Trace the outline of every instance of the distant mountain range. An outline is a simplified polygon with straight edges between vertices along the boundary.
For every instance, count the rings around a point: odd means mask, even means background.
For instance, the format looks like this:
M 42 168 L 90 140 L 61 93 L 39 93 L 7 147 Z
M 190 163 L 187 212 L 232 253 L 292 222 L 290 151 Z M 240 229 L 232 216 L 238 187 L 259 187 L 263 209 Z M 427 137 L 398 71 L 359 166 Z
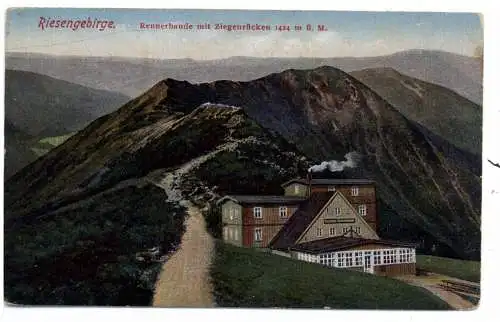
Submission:
M 125 95 L 91 88 L 31 72 L 12 70 L 7 69 L 5 77 L 5 117 L 6 157 L 6 178 L 35 159 L 36 155 L 31 148 L 39 145 L 38 141 L 45 137 L 59 136 L 80 130 L 97 118 L 116 109 L 129 100 L 130 98 Z
M 372 68 L 349 73 L 354 77 L 372 89 L 409 119 L 417 122 L 429 130 L 442 137 L 456 146 L 474 154 L 481 155 L 482 147 L 482 107 L 477 105 L 445 87 L 422 81 L 402 74 L 391 68 Z
M 238 57 L 206 61 L 198 61 L 190 59 L 151 59 L 112 57 L 70 57 L 33 54 L 7 53 L 5 66 L 10 69 L 24 70 L 44 74 L 78 84 L 94 88 L 124 93 L 129 96 L 138 96 L 158 81 L 167 77 L 194 83 L 207 82 L 224 79 L 236 81 L 247 81 L 292 68 L 309 69 L 325 65 L 332 66 L 348 72 L 364 69 L 386 67 L 392 68 L 405 75 L 446 87 L 478 104 L 482 104 L 482 69 L 480 61 L 475 58 L 441 51 L 421 50 L 408 50 L 385 56 L 374 57 L 302 58 L 272 58 Z
M 372 89 L 339 69 L 324 66 L 308 70 L 291 69 L 246 82 L 224 80 L 208 83 L 194 84 L 169 78 L 159 82 L 143 94 L 125 104 L 119 109 L 98 119 L 44 156 L 15 174 L 5 185 L 5 225 L 13 235 L 19 225 L 35 225 L 41 215 L 45 220 L 62 209 L 86 209 L 95 196 L 104 192 L 111 193 L 117 186 L 139 184 L 144 179 L 192 163 L 192 170 L 181 174 L 177 182 L 184 192 L 184 197 L 202 203 L 226 193 L 281 193 L 279 185 L 287 178 L 304 175 L 309 166 L 324 160 L 341 159 L 347 152 L 356 151 L 363 157 L 352 175 L 376 180 L 384 219 L 381 224 L 382 237 L 421 242 L 428 253 L 436 247 L 439 254 L 471 259 L 479 259 L 480 249 L 481 162 L 477 155 L 463 151 L 423 125 L 426 121 L 411 120 Z M 406 82 L 402 94 L 418 92 L 418 87 L 426 85 L 400 77 Z M 450 94 L 444 90 L 436 92 L 439 99 Z M 410 105 L 406 114 L 415 111 Z

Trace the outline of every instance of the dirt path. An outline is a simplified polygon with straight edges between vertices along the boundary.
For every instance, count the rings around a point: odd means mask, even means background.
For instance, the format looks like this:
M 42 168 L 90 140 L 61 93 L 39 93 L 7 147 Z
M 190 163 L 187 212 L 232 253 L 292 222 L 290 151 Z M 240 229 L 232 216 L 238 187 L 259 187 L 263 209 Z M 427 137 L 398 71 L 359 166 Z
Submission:
M 206 230 L 203 216 L 196 207 L 188 204 L 188 216 L 186 222 L 186 231 L 183 236 L 179 250 L 164 264 L 155 288 L 156 291 L 153 300 L 153 306 L 158 307 L 215 307 L 215 302 L 212 295 L 209 277 L 209 270 L 214 247 L 213 239 Z
M 153 301 L 153 306 L 160 307 L 214 307 L 215 303 L 210 282 L 209 270 L 214 250 L 214 242 L 212 236 L 207 232 L 204 219 L 199 209 L 183 198 L 180 188 L 182 176 L 188 173 L 221 152 L 233 150 L 241 143 L 255 141 L 254 136 L 240 140 L 222 144 L 212 151 L 197 158 L 190 160 L 176 169 L 164 173 L 159 181 L 152 179 L 153 183 L 164 189 L 168 200 L 178 202 L 188 208 L 188 215 L 186 219 L 186 231 L 183 236 L 179 248 L 167 261 L 164 265 L 157 281 Z
M 464 299 L 458 295 L 452 292 L 446 290 L 442 288 L 438 285 L 443 280 L 453 280 L 468 283 L 472 283 L 443 275 L 433 274 L 428 275 L 430 276 L 407 276 L 399 278 L 401 280 L 409 284 L 417 286 L 424 288 L 428 290 L 449 304 L 453 308 L 457 310 L 470 310 L 476 308 L 476 305 Z

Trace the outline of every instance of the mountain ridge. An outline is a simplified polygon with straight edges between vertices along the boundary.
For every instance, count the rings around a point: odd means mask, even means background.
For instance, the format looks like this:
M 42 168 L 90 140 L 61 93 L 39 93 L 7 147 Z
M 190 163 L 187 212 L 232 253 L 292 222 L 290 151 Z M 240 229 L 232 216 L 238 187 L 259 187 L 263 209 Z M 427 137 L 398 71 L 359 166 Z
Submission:
M 13 213 L 28 212 L 33 208 L 32 199 L 42 200 L 41 206 L 80 184 L 84 192 L 93 176 L 99 177 L 101 182 L 115 182 L 145 175 L 156 169 L 173 167 L 212 150 L 222 142 L 235 121 L 204 113 L 200 106 L 208 102 L 226 106 L 238 106 L 252 121 L 234 133 L 266 133 L 266 145 L 245 144 L 240 148 L 247 152 L 227 151 L 204 163 L 196 170 L 186 176 L 186 195 L 197 198 L 195 191 L 197 186 L 220 195 L 236 190 L 240 193 L 280 192 L 279 180 L 265 179 L 280 177 L 281 183 L 292 176 L 303 175 L 311 163 L 331 159 L 340 159 L 348 152 L 355 151 L 363 155 L 359 168 L 359 175 L 376 181 L 380 198 L 392 207 L 405 226 L 420 231 L 414 236 L 401 236 L 387 228 L 385 237 L 419 239 L 424 234 L 430 243 L 443 244 L 443 253 L 451 250 L 455 257 L 475 258 L 479 251 L 480 201 L 477 194 L 480 178 L 467 168 L 468 163 L 458 163 L 443 153 L 443 146 L 437 145 L 415 125 L 368 87 L 341 70 L 327 66 L 311 70 L 288 70 L 245 82 L 221 81 L 197 84 L 167 78 L 114 112 L 97 120 L 42 159 L 23 170 L 10 181 L 6 193 L 6 205 Z M 267 153 L 271 151 L 278 153 L 283 150 L 293 151 L 294 157 L 281 153 L 283 160 L 279 161 Z M 275 169 L 258 162 L 260 158 L 270 160 L 270 164 L 283 164 Z M 50 165 L 52 181 L 50 187 L 45 178 Z M 215 134 L 205 137 L 205 131 L 209 129 Z M 188 116 L 190 121 L 186 124 L 179 121 Z M 279 171 L 285 163 L 288 170 L 283 173 Z M 260 180 L 249 180 L 255 173 Z M 236 178 L 248 185 L 237 185 Z M 253 158 L 264 153 L 264 157 Z
M 82 128 L 95 118 L 108 112 L 126 102 L 129 98 L 123 94 L 87 88 L 87 87 L 37 73 L 6 69 L 5 78 L 5 116 L 7 148 L 5 162 L 5 178 L 9 177 L 24 166 L 35 160 L 38 156 L 32 149 L 44 146 L 39 141 L 46 137 L 66 135 Z M 14 134 L 23 132 L 22 136 Z
M 403 74 L 392 68 L 386 67 L 382 68 L 370 68 L 348 73 L 371 88 L 408 118 L 421 124 L 430 130 L 443 137 L 457 146 L 470 152 L 480 155 L 482 142 L 482 107 L 463 97 L 457 93 L 445 87 L 420 80 Z
M 6 65 L 10 68 L 36 71 L 43 74 L 52 75 L 91 87 L 118 91 L 131 96 L 137 96 L 167 74 L 176 79 L 198 83 L 209 82 L 221 79 L 230 79 L 234 81 L 247 81 L 261 77 L 273 72 L 280 72 L 289 68 L 311 69 L 323 64 L 334 66 L 348 72 L 366 68 L 389 66 L 395 68 L 404 74 L 447 87 L 454 90 L 478 104 L 482 103 L 482 69 L 479 59 L 447 52 L 428 50 L 408 50 L 384 56 L 364 57 L 344 57 L 322 58 L 312 57 L 284 58 L 232 57 L 207 61 L 147 59 L 136 58 L 115 60 L 105 57 L 54 57 L 38 55 L 34 57 L 18 55 L 7 56 Z

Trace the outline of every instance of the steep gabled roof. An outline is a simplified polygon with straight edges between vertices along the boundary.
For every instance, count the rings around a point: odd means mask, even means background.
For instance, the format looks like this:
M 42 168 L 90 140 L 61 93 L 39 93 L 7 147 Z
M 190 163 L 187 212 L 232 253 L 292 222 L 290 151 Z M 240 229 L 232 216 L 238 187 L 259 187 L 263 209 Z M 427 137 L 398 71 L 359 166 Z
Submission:
M 306 200 L 306 197 L 295 196 L 273 195 L 227 195 L 219 200 L 217 203 L 219 204 L 223 203 L 228 200 L 230 200 L 236 203 L 243 204 L 298 204 Z
M 336 192 L 314 192 L 308 200 L 300 204 L 298 208 L 290 218 L 286 222 L 282 228 L 269 244 L 271 248 L 278 249 L 286 249 L 294 244 L 301 234 L 305 230 L 318 214 L 318 213 Z
M 334 179 L 312 178 L 311 181 L 311 185 L 363 185 L 374 184 L 375 181 L 367 179 Z M 302 184 L 307 185 L 309 184 L 307 179 L 301 178 L 296 178 L 298 179 L 293 179 L 286 182 L 282 184 L 282 188 L 283 187 L 287 186 L 293 183 L 298 183 Z
M 315 254 L 327 252 L 339 251 L 348 249 L 354 247 L 358 246 L 371 244 L 384 245 L 395 247 L 404 247 L 413 248 L 417 246 L 415 244 L 403 242 L 387 240 L 375 239 L 354 238 L 352 237 L 338 236 L 334 237 L 311 241 L 290 246 L 290 249 L 307 253 Z
M 362 216 L 358 215 L 357 211 L 349 201 L 342 193 L 338 192 L 335 192 L 331 199 L 332 200 L 338 197 L 342 199 L 345 203 L 351 210 L 354 215 L 359 221 L 362 225 L 372 232 L 374 236 L 378 238 L 378 234 L 377 233 L 365 220 Z M 320 215 L 318 212 L 318 216 L 315 217 L 298 237 L 297 241 L 300 241 L 301 239 L 309 228 L 311 226 L 315 223 L 315 221 L 319 219 Z

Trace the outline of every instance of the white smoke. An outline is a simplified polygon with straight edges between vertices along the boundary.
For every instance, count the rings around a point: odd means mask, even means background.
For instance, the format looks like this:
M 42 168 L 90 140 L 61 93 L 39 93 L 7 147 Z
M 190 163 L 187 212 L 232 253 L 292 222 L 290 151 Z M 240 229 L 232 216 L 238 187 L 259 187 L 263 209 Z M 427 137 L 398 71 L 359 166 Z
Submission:
M 330 161 L 324 161 L 320 164 L 311 166 L 308 171 L 311 172 L 319 172 L 323 171 L 327 169 L 332 172 L 336 172 L 343 171 L 347 167 L 352 168 L 356 167 L 358 162 L 359 156 L 357 152 L 348 152 L 344 157 L 347 161 L 338 161 L 334 160 Z

